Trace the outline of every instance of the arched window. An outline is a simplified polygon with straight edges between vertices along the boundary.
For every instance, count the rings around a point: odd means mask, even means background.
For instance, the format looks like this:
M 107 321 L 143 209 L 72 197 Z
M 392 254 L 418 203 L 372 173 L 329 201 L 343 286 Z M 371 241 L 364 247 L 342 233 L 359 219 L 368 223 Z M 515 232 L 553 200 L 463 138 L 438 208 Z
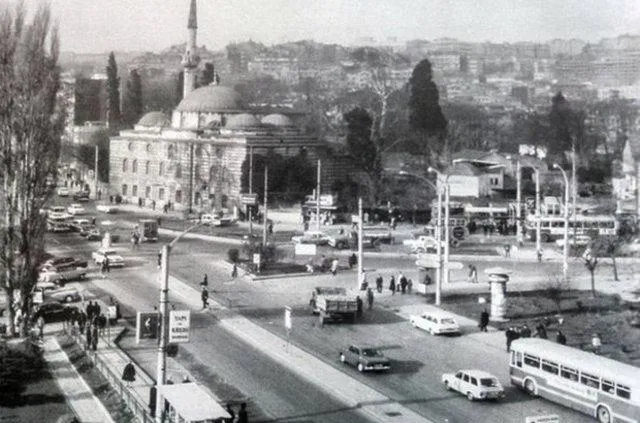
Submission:
M 177 178 L 181 178 L 182 176 L 182 172 L 180 163 L 177 163 L 175 169 L 175 177 Z
M 136 173 L 137 171 L 137 159 L 134 159 L 132 162 L 132 173 Z
M 175 148 L 173 144 L 170 144 L 167 149 L 167 158 L 169 159 L 173 159 L 175 155 Z
M 124 160 L 123 158 L 122 167 L 122 171 L 125 172 L 127 171 L 128 160 L 125 158 Z
M 150 168 L 150 161 L 146 161 L 145 168 L 145 174 L 149 174 Z
M 200 164 L 195 164 L 194 169 L 194 178 L 199 178 L 200 176 L 201 168 Z
M 159 165 L 159 170 L 158 174 L 159 176 L 163 176 L 164 172 L 164 162 L 160 162 Z

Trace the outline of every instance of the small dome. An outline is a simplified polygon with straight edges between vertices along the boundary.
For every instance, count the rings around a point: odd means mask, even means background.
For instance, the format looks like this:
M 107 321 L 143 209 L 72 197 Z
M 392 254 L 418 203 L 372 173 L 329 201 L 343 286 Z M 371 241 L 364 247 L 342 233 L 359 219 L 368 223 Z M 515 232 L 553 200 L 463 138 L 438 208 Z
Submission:
M 274 113 L 275 114 L 270 114 L 262 118 L 261 122 L 264 124 L 271 125 L 279 127 L 288 126 L 293 126 L 293 123 L 290 118 L 282 114 Z
M 199 88 L 191 92 L 181 101 L 176 110 L 186 112 L 224 113 L 237 112 L 247 110 L 239 93 L 232 88 L 216 85 L 210 85 Z
M 137 125 L 145 127 L 159 127 L 168 126 L 170 123 L 169 119 L 164 113 L 157 111 L 152 112 L 148 112 L 138 121 Z
M 251 128 L 255 127 L 260 126 L 260 122 L 254 115 L 246 113 L 234 115 L 229 116 L 225 127 L 230 129 Z

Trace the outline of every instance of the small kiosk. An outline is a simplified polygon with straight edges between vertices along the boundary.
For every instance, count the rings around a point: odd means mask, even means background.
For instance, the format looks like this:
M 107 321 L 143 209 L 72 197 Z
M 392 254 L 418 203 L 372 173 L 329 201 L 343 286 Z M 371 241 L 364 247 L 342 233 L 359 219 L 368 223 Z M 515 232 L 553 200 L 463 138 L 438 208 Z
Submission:
M 182 383 L 158 386 L 158 394 L 163 405 L 163 417 L 162 421 L 165 423 L 221 423 L 225 421 L 224 419 L 232 417 L 200 384 L 189 382 L 187 383 Z

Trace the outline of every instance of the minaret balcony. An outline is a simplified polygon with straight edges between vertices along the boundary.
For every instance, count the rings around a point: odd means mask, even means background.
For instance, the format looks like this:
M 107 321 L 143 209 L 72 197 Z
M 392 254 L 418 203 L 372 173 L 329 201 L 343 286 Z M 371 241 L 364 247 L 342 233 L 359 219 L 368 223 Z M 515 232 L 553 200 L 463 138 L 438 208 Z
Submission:
M 202 59 L 198 56 L 200 55 L 187 53 L 182 57 L 181 63 L 183 67 L 197 67 L 201 60 Z

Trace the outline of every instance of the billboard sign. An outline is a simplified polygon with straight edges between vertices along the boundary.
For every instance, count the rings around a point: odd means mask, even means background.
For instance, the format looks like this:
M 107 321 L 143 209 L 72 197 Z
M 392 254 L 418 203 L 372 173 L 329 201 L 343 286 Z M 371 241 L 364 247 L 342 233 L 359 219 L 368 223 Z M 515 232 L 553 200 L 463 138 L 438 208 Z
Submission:
M 190 328 L 190 310 L 172 310 L 169 315 L 169 343 L 182 343 L 189 342 Z
M 136 342 L 139 343 L 141 339 L 152 339 L 158 336 L 159 329 L 158 322 L 159 324 L 158 313 L 156 312 L 137 312 L 136 325 Z
M 252 193 L 250 194 L 246 193 L 244 194 L 240 194 L 240 198 L 241 204 L 253 206 L 257 204 L 257 195 L 256 193 Z

